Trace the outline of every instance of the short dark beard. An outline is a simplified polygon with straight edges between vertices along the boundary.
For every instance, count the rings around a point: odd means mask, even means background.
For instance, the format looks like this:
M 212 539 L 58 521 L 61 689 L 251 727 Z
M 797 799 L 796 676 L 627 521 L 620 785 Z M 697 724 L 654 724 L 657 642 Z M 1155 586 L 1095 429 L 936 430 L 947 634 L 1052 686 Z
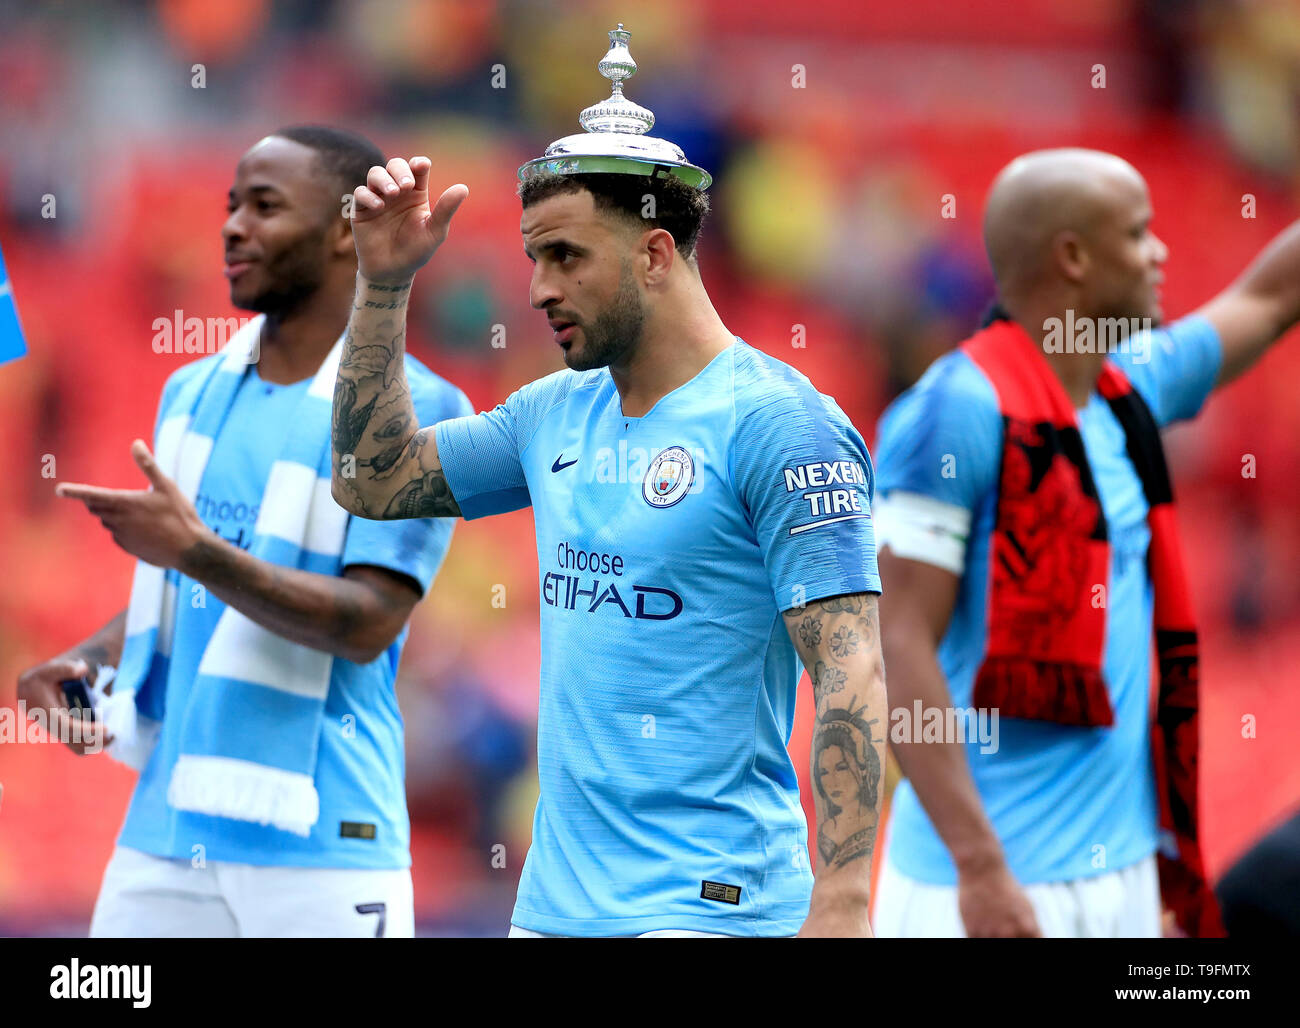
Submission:
M 325 275 L 325 267 L 322 255 L 327 228 L 323 224 L 319 230 L 301 239 L 292 249 L 280 252 L 264 270 L 271 283 L 258 294 L 236 305 L 240 308 L 268 315 L 281 320 L 293 314 L 310 300 L 322 286 Z
M 644 330 L 645 312 L 629 260 L 622 261 L 618 290 L 608 304 L 598 315 L 589 327 L 583 326 L 586 344 L 580 354 L 565 353 L 568 368 L 577 371 L 586 371 L 615 364 L 623 364 L 632 356 L 640 342 Z

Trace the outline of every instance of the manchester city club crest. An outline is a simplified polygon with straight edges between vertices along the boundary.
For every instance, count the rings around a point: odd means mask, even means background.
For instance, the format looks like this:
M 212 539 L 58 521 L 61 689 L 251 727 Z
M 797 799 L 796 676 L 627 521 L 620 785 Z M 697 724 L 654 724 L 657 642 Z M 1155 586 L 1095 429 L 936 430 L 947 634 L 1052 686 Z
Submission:
M 690 489 L 694 476 L 693 461 L 688 451 L 682 446 L 674 446 L 661 451 L 651 462 L 643 483 L 643 495 L 647 503 L 656 508 L 662 508 L 674 505 L 682 499 Z

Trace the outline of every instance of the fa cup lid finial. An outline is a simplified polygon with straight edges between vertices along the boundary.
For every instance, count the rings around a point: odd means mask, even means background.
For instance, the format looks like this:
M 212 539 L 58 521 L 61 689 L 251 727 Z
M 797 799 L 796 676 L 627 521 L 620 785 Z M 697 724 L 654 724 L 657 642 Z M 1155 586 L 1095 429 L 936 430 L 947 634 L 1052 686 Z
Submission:
M 628 48 L 631 33 L 620 24 L 609 32 L 609 48 L 598 64 L 598 71 L 613 84 L 610 97 L 583 110 L 578 119 L 585 132 L 564 137 L 550 144 L 541 157 L 526 162 L 517 172 L 521 181 L 538 174 L 621 173 L 654 176 L 672 175 L 699 189 L 707 189 L 713 179 L 705 170 L 689 163 L 680 147 L 668 141 L 645 135 L 655 124 L 654 114 L 623 96 L 624 82 L 635 74 L 637 66 Z

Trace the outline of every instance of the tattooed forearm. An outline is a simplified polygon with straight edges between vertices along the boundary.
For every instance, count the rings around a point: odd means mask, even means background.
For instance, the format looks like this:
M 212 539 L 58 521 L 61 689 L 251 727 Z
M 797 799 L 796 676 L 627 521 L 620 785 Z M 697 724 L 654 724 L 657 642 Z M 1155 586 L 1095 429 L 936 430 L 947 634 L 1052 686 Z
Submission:
M 404 343 L 409 283 L 383 284 L 360 279 L 341 354 L 334 396 L 333 425 L 333 490 L 336 500 L 354 514 L 377 519 L 460 515 L 438 460 L 431 429 L 420 429 L 406 377 Z
M 819 832 L 819 852 L 826 865 L 841 866 L 860 857 L 867 857 L 869 862 L 873 851 L 876 832 L 876 826 L 871 826 L 860 831 L 838 843 L 827 838 L 824 833 Z
M 810 674 L 814 690 L 814 699 L 819 711 L 824 703 L 830 701 L 832 694 L 841 692 L 849 678 L 844 672 L 837 668 L 828 666 L 822 661 L 818 660 Z
M 864 607 L 863 595 L 855 594 L 831 598 L 821 601 L 821 605 L 826 613 L 831 614 L 844 612 L 854 614 L 860 613 Z
M 363 438 L 378 398 L 374 396 L 362 406 L 358 406 L 358 391 L 356 382 L 340 377 L 337 383 L 334 407 L 333 441 L 336 452 L 354 454 Z
M 388 440 L 405 436 L 407 427 L 411 420 L 404 412 L 394 416 L 387 421 L 374 432 L 374 439 L 379 440 Z
M 428 472 L 419 479 L 403 487 L 392 500 L 384 513 L 385 518 L 398 518 L 458 516 L 460 512 L 443 472 L 439 469 Z
M 831 635 L 830 644 L 833 655 L 838 658 L 844 658 L 858 651 L 859 643 L 859 638 L 857 633 L 847 626 L 842 625 Z
M 374 456 L 368 463 L 369 467 L 378 475 L 393 468 L 409 449 L 407 444 L 398 444 Z
M 786 625 L 812 680 L 816 713 L 812 751 L 812 776 L 820 860 L 818 877 L 859 860 L 865 876 L 869 871 L 879 817 L 884 761 L 886 713 L 883 663 L 880 659 L 877 598 L 870 593 L 828 598 L 785 613 Z
M 808 649 L 815 650 L 821 643 L 821 620 L 808 615 L 800 622 L 798 630 L 800 642 Z

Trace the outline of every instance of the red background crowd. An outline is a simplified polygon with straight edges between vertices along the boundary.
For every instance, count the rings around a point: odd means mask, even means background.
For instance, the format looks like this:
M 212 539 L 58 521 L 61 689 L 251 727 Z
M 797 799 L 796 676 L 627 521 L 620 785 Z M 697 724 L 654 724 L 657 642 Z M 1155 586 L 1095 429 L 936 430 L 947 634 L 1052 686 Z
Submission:
M 437 181 L 471 186 L 445 250 L 417 280 L 410 349 L 484 409 L 562 362 L 539 313 L 529 310 L 513 172 L 551 139 L 575 131 L 578 110 L 606 95 L 595 66 L 615 21 L 625 21 L 640 69 L 627 94 L 656 112 L 661 133 L 716 175 L 700 263 L 715 304 L 734 333 L 797 367 L 837 400 L 871 443 L 882 406 L 975 324 L 993 288 L 979 239 L 983 196 L 995 173 L 1019 152 L 1051 145 L 1087 145 L 1124 155 L 1149 179 L 1157 232 L 1170 247 L 1164 309 L 1176 318 L 1221 289 L 1275 233 L 1300 214 L 1300 8 L 1283 0 L 1204 4 L 1138 0 L 912 1 L 905 5 L 718 0 L 637 5 L 395 0 L 382 4 L 157 0 L 90 5 L 52 2 L 10 17 L 0 36 L 0 236 L 31 355 L 0 370 L 0 706 L 14 707 L 16 674 L 83 637 L 125 606 L 133 563 L 81 507 L 54 497 L 57 480 L 140 487 L 128 445 L 151 432 L 162 382 L 191 355 L 155 353 L 155 318 L 230 316 L 219 232 L 235 162 L 246 147 L 281 125 L 316 121 L 362 131 L 391 154 L 429 154 Z M 1300 339 L 1291 338 L 1168 440 L 1204 649 L 1203 805 L 1209 870 L 1219 874 L 1253 838 L 1300 802 L 1294 726 L 1300 718 L 1300 453 Z M 399 681 L 407 738 L 417 912 L 422 932 L 503 934 L 531 827 L 538 652 L 536 559 L 529 512 L 458 526 L 442 575 L 416 613 Z M 0 933 L 83 932 L 132 784 L 132 774 L 104 757 L 78 758 L 58 746 L 0 742 Z M 791 749 L 806 784 L 810 698 L 805 689 Z

